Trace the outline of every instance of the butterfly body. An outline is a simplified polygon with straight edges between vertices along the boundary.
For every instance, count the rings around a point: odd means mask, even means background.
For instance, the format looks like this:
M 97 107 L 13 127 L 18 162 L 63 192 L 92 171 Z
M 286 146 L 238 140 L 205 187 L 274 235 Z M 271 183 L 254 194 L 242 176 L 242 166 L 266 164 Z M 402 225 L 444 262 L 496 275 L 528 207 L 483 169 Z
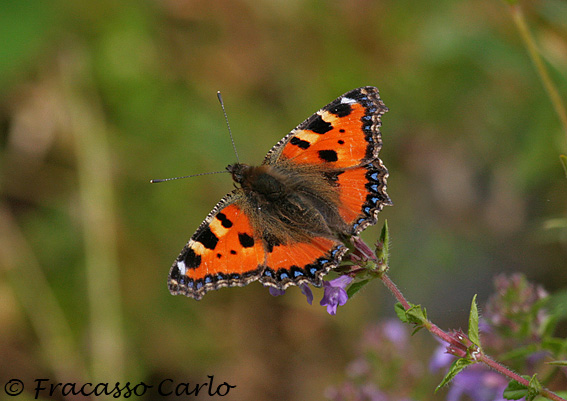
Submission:
M 380 100 L 377 88 L 363 87 L 347 93 L 317 112 L 293 130 L 272 148 L 260 166 L 254 166 L 238 163 L 226 167 L 238 187 L 220 201 L 203 222 L 182 251 L 170 270 L 169 287 L 172 294 L 181 294 L 199 299 L 209 290 L 227 286 L 242 286 L 256 280 L 266 285 L 281 289 L 306 283 L 320 287 L 324 275 L 332 268 L 337 266 L 347 249 L 342 242 L 350 236 L 357 235 L 369 225 L 376 223 L 376 216 L 383 206 L 392 203 L 385 191 L 387 171 L 378 157 L 381 144 L 379 129 L 381 115 L 388 110 Z
M 341 234 L 347 234 L 348 228 L 340 217 L 337 206 L 339 199 L 338 194 L 329 183 L 330 179 L 325 178 L 325 171 L 317 166 L 308 165 L 299 167 L 295 166 L 286 166 L 284 162 L 276 165 L 266 165 L 256 166 L 238 165 L 228 166 L 236 183 L 242 185 L 238 191 L 242 194 L 242 206 L 250 218 L 255 233 L 261 238 L 281 244 L 286 244 L 292 241 L 305 241 L 314 236 L 332 237 Z

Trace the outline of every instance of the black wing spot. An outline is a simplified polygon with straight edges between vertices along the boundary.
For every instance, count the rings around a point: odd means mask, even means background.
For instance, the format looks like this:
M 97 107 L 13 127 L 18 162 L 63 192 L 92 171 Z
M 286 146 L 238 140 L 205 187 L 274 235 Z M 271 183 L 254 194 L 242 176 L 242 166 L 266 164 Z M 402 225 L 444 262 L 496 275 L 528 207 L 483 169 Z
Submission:
M 340 103 L 335 106 L 332 106 L 329 110 L 329 112 L 336 115 L 336 116 L 341 118 L 350 115 L 352 112 L 352 108 L 350 104 L 346 103 Z
M 323 174 L 325 178 L 329 183 L 330 185 L 334 186 L 338 186 L 338 182 L 339 176 L 340 175 L 345 172 L 340 170 L 339 171 L 335 171 L 327 172 L 323 173 Z
M 346 132 L 344 128 L 343 130 L 342 128 L 338 131 L 341 133 L 345 133 Z
M 199 267 L 201 263 L 201 256 L 197 254 L 196 254 L 194 250 L 188 247 L 182 259 L 187 269 L 188 268 L 194 268 L 192 269 Z
M 240 244 L 245 248 L 253 247 L 254 245 L 254 241 L 253 237 L 252 237 L 246 233 L 239 233 L 238 236 Z
M 323 120 L 323 119 L 320 115 L 316 115 L 316 117 L 304 128 L 310 130 L 318 134 L 324 134 L 332 130 L 333 128 L 332 124 L 329 123 Z
M 177 281 L 179 281 L 180 277 L 180 271 L 177 265 L 175 265 L 172 270 L 170 274 L 171 278 Z
M 219 240 L 217 236 L 210 230 L 210 227 L 206 227 L 195 240 L 202 243 L 205 248 L 209 249 L 214 250 Z
M 343 145 L 345 143 L 344 140 L 340 139 L 339 141 L 338 139 L 338 144 Z
M 293 137 L 290 141 L 290 144 L 297 146 L 302 149 L 307 149 L 311 146 L 310 142 L 303 140 L 302 140 L 297 137 Z
M 332 150 L 322 150 L 318 152 L 319 156 L 319 158 L 327 162 L 334 162 L 338 161 L 338 156 L 336 151 Z
M 234 250 L 230 250 L 230 254 L 235 255 L 238 253 Z
M 266 246 L 267 250 L 268 253 L 272 253 L 274 248 L 274 247 L 282 245 L 282 243 L 276 236 L 268 234 L 265 234 L 263 239 Z
M 220 212 L 216 215 L 216 218 L 220 221 L 222 226 L 225 228 L 229 228 L 233 226 L 233 222 L 229 219 L 227 217 L 224 213 Z

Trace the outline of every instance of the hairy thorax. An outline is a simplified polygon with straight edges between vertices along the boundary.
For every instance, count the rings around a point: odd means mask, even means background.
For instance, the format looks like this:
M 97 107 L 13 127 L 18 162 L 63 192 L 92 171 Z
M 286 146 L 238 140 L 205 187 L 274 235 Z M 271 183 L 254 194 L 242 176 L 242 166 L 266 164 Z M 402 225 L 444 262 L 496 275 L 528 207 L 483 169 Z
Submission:
M 296 164 L 293 169 L 288 169 L 284 162 L 276 166 L 272 165 L 250 166 L 243 164 L 235 164 L 227 167 L 235 182 L 240 185 L 246 211 L 252 217 L 250 221 L 255 225 L 256 232 L 262 234 L 263 238 L 280 243 L 299 242 L 309 242 L 313 236 L 321 236 L 329 238 L 338 238 L 348 232 L 348 227 L 340 217 L 337 206 L 339 201 L 339 195 L 333 179 L 333 171 L 324 170 L 319 166 L 306 165 L 299 168 Z

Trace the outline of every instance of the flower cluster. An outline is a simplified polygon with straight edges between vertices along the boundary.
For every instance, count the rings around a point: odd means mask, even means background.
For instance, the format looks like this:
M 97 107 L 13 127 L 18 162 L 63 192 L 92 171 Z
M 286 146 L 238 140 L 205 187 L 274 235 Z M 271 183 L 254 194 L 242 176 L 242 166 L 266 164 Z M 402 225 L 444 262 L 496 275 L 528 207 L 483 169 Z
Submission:
M 409 327 L 397 320 L 389 320 L 382 323 L 370 325 L 365 329 L 359 343 L 358 356 L 346 367 L 346 374 L 347 378 L 341 385 L 329 387 L 325 392 L 326 398 L 332 401 L 380 401 L 397 400 L 410 401 L 415 388 L 420 386 L 423 380 L 424 367 L 417 356 L 419 353 L 417 343 L 409 341 L 410 336 Z
M 547 292 L 539 285 L 531 283 L 521 274 L 517 273 L 509 276 L 501 274 L 494 279 L 495 293 L 487 303 L 484 318 L 491 329 L 503 337 L 521 340 L 531 339 L 535 341 L 541 338 L 549 318 L 548 311 L 543 307 L 548 296 Z
M 464 368 L 459 370 L 451 380 L 443 381 L 450 384 L 445 394 L 447 401 L 501 401 L 523 397 L 514 393 L 514 389 L 510 387 L 509 378 L 479 362 L 476 358 L 487 354 L 506 361 L 519 371 L 532 374 L 538 371 L 538 377 L 553 377 L 555 381 L 567 383 L 567 370 L 564 362 L 552 362 L 564 356 L 567 345 L 567 340 L 552 337 L 554 322 L 545 306 L 548 296 L 541 286 L 531 284 L 523 275 L 516 274 L 508 276 L 500 275 L 495 280 L 495 293 L 489 300 L 485 308 L 485 316 L 480 319 L 480 336 L 470 337 L 461 330 L 454 330 L 446 333 L 447 343 L 441 341 L 429 362 L 429 369 L 424 368 L 425 363 L 420 363 L 420 355 L 414 341 L 409 342 L 409 327 L 397 321 L 389 321 L 368 327 L 364 332 L 360 341 L 359 355 L 349 365 L 346 370 L 347 379 L 341 385 L 328 388 L 325 396 L 332 401 L 358 400 L 363 401 L 409 400 L 428 396 L 419 393 L 419 389 L 432 388 L 431 382 L 439 374 L 449 372 L 461 361 L 468 361 Z M 428 369 L 431 375 L 425 374 Z

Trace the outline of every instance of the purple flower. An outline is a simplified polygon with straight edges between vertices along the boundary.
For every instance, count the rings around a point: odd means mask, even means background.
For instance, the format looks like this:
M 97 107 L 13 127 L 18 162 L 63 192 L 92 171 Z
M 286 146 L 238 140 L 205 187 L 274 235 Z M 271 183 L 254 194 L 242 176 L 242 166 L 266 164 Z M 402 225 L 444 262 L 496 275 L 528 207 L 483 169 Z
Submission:
M 311 306 L 313 299 L 313 294 L 310 288 L 307 284 L 301 284 L 300 287 L 302 293 L 306 296 L 307 300 L 307 301 Z M 270 286 L 269 287 L 269 293 L 273 296 L 280 296 L 285 294 L 285 290 L 280 289 Z
M 488 323 L 492 325 L 497 332 L 508 337 L 514 337 L 520 341 L 540 338 L 548 318 L 548 312 L 544 309 L 541 300 L 548 297 L 547 292 L 539 285 L 529 282 L 524 275 L 517 273 L 510 275 L 500 275 L 495 278 L 494 283 L 496 293 L 487 301 L 485 317 Z
M 269 287 L 269 293 L 273 296 L 280 296 L 285 294 L 285 290 L 283 290 L 270 286 Z
M 312 305 L 313 298 L 313 294 L 311 289 L 307 284 L 304 284 L 300 285 L 301 292 L 305 295 L 309 304 Z
M 336 315 L 337 307 L 343 305 L 348 301 L 348 296 L 346 291 L 346 287 L 352 282 L 353 278 L 347 275 L 343 275 L 333 280 L 323 282 L 324 288 L 324 295 L 320 303 L 321 306 L 327 306 L 327 312 L 332 315 Z
M 356 359 L 348 364 L 346 368 L 346 373 L 348 377 L 355 380 L 363 378 L 368 376 L 372 372 L 372 367 L 367 359 L 361 356 Z
M 383 355 L 388 351 L 393 352 L 402 352 L 408 345 L 409 334 L 406 326 L 399 320 L 390 319 L 378 324 L 368 325 L 363 332 L 362 340 L 360 343 L 364 350 L 374 352 Z
M 386 321 L 382 324 L 382 330 L 385 337 L 399 349 L 404 349 L 409 339 L 408 332 L 405 325 L 399 320 L 395 319 L 391 319 Z
M 438 346 L 434 352 L 433 356 L 431 358 L 429 364 L 429 368 L 431 372 L 436 371 L 447 367 L 451 365 L 451 363 L 455 360 L 455 356 L 451 355 L 452 354 L 447 353 L 447 346 L 444 342 L 443 345 Z
M 479 365 L 473 365 L 458 374 L 453 380 L 447 396 L 447 401 L 459 401 L 462 397 L 475 401 L 504 401 L 503 393 L 507 386 L 507 380 L 499 374 Z
M 457 401 L 464 399 L 475 401 L 504 401 L 503 393 L 507 386 L 507 380 L 499 374 L 490 370 L 482 365 L 475 364 L 458 373 L 452 381 L 450 385 L 451 387 L 447 395 L 447 401 Z M 440 345 L 436 350 L 430 361 L 429 367 L 431 371 L 441 369 L 447 367 L 455 360 L 454 356 L 446 353 L 446 346 Z

